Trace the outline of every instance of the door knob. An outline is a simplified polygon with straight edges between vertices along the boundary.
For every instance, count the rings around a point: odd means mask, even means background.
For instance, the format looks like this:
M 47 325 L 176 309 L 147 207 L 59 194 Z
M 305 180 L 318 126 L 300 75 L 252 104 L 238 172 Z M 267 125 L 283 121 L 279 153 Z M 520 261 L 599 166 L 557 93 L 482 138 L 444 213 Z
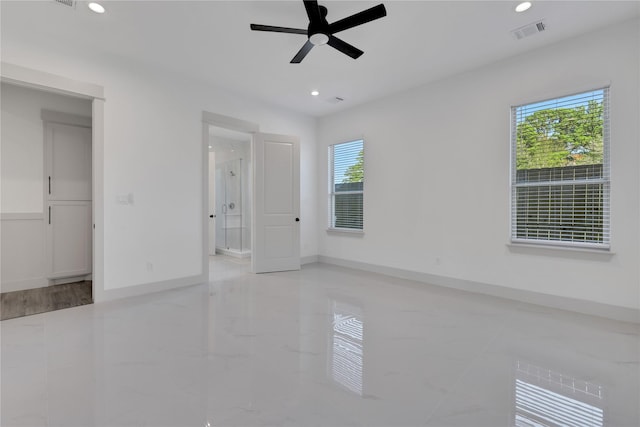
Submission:
M 299 218 L 295 218 L 295 221 L 298 222 L 301 220 Z
M 208 216 L 211 218 L 215 218 L 217 216 L 214 214 Z

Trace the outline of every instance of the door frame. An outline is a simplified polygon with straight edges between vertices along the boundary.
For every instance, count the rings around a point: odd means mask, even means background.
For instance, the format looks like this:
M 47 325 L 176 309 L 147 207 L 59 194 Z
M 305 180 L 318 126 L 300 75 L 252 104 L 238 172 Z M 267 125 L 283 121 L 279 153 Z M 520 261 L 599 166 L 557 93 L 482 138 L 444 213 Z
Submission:
M 207 233 L 208 245 L 208 253 L 210 257 L 216 255 L 216 230 L 218 218 L 217 217 L 217 212 L 215 208 L 216 198 L 217 195 L 215 189 L 215 151 L 208 150 L 208 178 L 207 182 L 208 186 L 208 211 L 209 219 L 208 221 L 209 229 Z M 213 233 L 212 235 L 211 224 L 213 222 Z M 214 169 L 212 171 L 212 162 Z M 213 190 L 211 187 L 213 181 Z M 214 218 L 210 218 L 212 214 Z M 213 210 L 212 207 L 212 200 L 213 202 Z M 212 177 L 212 173 L 213 171 L 213 180 Z
M 103 86 L 76 80 L 66 77 L 53 74 L 8 63 L 2 62 L 0 66 L 0 81 L 6 83 L 90 100 L 92 104 L 92 114 L 91 118 L 92 132 L 92 218 L 93 230 L 92 243 L 93 247 L 92 256 L 92 286 L 93 302 L 99 302 L 105 300 L 104 278 L 104 107 L 105 99 Z
M 210 138 L 209 129 L 210 126 L 251 134 L 259 133 L 259 124 L 232 117 L 206 111 L 202 111 L 202 149 L 203 167 L 202 180 L 203 184 L 202 197 L 202 226 L 203 233 L 202 256 L 202 266 L 204 275 L 209 269 L 209 208 L 209 142 Z M 255 218 L 251 218 L 252 230 Z M 253 151 L 253 140 L 251 144 Z

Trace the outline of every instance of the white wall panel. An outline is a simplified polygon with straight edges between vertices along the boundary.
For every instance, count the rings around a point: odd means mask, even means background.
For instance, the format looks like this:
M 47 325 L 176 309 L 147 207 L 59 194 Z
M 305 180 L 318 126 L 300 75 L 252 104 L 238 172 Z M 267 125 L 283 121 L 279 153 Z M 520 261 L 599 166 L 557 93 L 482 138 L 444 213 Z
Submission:
M 1 258 L 0 292 L 7 292 L 46 286 L 48 281 L 45 277 L 45 228 L 45 220 L 43 214 L 16 214 L 10 215 L 5 214 L 0 223 L 2 235 L 1 244 Z M 8 215 L 11 219 L 7 219 Z

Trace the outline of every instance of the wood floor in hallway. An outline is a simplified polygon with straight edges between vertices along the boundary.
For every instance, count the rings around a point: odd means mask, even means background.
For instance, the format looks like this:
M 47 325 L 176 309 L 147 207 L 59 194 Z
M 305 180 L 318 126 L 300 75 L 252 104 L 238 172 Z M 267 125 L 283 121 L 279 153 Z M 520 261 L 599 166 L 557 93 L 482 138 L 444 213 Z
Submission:
M 0 294 L 0 320 L 4 320 L 47 312 L 89 304 L 93 303 L 92 294 L 92 281 L 84 281 L 80 282 L 57 285 L 41 288 L 10 292 Z

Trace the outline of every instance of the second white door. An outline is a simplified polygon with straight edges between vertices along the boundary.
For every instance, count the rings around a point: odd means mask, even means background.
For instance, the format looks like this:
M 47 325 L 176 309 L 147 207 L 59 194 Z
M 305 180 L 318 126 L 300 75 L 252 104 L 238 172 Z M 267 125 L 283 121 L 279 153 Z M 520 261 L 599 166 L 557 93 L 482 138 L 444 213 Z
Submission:
M 253 140 L 254 178 L 254 194 L 253 215 L 255 227 L 252 240 L 252 272 L 259 273 L 293 270 L 300 270 L 300 195 L 299 142 L 297 137 L 281 135 L 256 133 Z

